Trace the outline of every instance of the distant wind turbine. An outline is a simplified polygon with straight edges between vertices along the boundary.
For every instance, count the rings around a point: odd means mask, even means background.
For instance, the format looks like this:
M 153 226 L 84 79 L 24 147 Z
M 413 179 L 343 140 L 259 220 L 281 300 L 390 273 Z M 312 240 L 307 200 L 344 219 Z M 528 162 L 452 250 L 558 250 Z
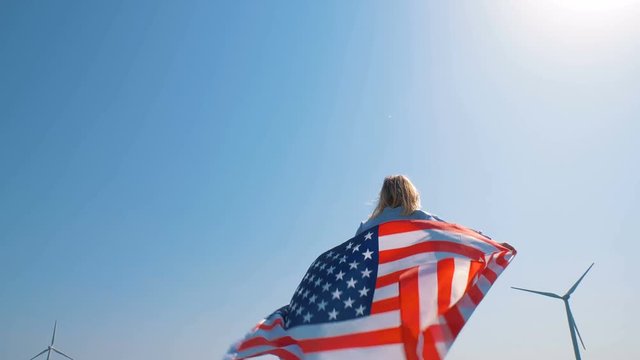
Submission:
M 514 289 L 533 293 L 554 298 L 560 299 L 564 301 L 568 322 L 573 346 L 575 356 L 576 360 L 581 360 L 580 352 L 578 346 L 576 337 L 576 333 L 579 338 L 581 343 L 584 350 L 586 350 L 584 343 L 578 329 L 572 314 L 568 301 L 572 293 L 575 291 L 579 284 L 594 264 L 593 262 L 585 272 L 567 292 L 563 297 L 553 293 L 548 292 L 544 292 L 538 291 L 515 287 L 511 287 Z
M 59 350 L 53 347 L 54 342 L 55 338 L 56 329 L 57 325 L 57 320 L 54 324 L 53 335 L 51 340 L 51 344 L 45 349 L 30 359 L 31 360 L 35 359 L 36 358 L 45 353 L 47 353 L 47 358 L 45 359 L 49 360 L 52 351 L 57 353 L 71 360 L 73 360 L 71 357 L 65 354 Z

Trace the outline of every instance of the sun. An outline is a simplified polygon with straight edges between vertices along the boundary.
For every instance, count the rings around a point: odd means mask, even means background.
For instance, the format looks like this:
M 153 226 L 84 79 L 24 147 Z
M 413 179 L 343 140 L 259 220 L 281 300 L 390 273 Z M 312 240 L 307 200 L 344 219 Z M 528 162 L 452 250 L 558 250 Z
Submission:
M 500 28 L 499 33 L 511 42 L 511 47 L 526 57 L 544 63 L 555 63 L 565 66 L 586 66 L 591 67 L 618 66 L 621 59 L 631 59 L 628 53 L 634 46 L 640 33 L 640 29 L 637 25 L 640 21 L 640 0 L 538 0 L 503 3 L 494 17 Z

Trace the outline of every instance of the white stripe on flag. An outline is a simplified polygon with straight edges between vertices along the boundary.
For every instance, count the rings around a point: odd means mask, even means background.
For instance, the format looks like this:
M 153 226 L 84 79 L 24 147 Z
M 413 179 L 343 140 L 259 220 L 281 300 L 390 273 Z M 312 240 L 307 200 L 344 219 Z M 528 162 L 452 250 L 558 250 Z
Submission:
M 474 304 L 469 295 L 464 295 L 457 306 L 466 322 L 469 318 L 477 306 L 478 305 Z
M 427 229 L 429 230 L 419 230 L 382 236 L 379 239 L 379 251 L 389 250 L 399 248 L 407 247 L 421 242 L 430 241 L 445 241 L 453 243 L 465 245 L 482 251 L 485 253 L 492 253 L 499 250 L 492 245 L 476 239 L 471 236 L 458 233 L 439 230 Z
M 382 287 L 375 289 L 375 291 L 373 296 L 373 300 L 374 302 L 380 300 L 396 297 L 399 295 L 399 290 L 398 283 L 392 283 L 392 284 Z
M 488 266 L 496 275 L 500 275 L 504 268 L 496 263 L 496 257 L 494 256 L 492 256 L 490 260 L 489 262 L 488 260 Z
M 492 285 L 491 283 L 485 276 L 481 275 L 478 279 L 476 283 L 478 287 L 478 289 L 483 293 L 481 294 L 486 295 Z
M 423 329 L 429 325 L 436 322 L 438 315 L 438 286 L 437 263 L 433 262 L 419 267 L 418 274 L 418 284 L 420 303 L 420 328 Z
M 446 252 L 428 252 L 426 253 L 420 253 L 402 258 L 395 261 L 378 265 L 378 277 L 386 275 L 400 270 L 407 269 L 420 265 L 434 263 L 441 259 L 450 258 L 458 258 L 469 259 L 463 255 Z
M 297 339 L 307 339 L 345 335 L 356 333 L 372 331 L 396 327 L 400 326 L 400 311 L 393 311 L 371 315 L 366 317 L 338 322 L 296 326 L 286 331 L 287 335 Z
M 450 304 L 452 305 L 457 303 L 462 297 L 465 293 L 467 287 L 469 275 L 470 265 L 470 260 L 466 259 L 456 258 L 454 260 L 454 271 L 452 280 Z
M 269 350 L 278 349 L 285 350 L 295 355 L 300 359 L 305 358 L 305 354 L 302 351 L 299 346 L 295 345 L 291 345 L 287 346 L 258 346 L 249 348 L 244 350 L 237 353 L 236 357 L 225 357 L 224 360 L 231 359 L 251 357 Z
M 356 348 L 340 350 L 336 350 L 305 354 L 304 360 L 356 360 L 360 359 L 365 360 L 372 360 L 405 359 L 404 347 L 403 344 L 392 344 L 390 345 L 385 345 L 362 348 Z

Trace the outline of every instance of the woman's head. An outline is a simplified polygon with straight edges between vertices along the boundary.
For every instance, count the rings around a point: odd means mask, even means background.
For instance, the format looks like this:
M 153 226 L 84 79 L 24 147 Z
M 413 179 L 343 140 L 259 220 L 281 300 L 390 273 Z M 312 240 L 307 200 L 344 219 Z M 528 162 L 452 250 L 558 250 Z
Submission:
M 418 191 L 408 178 L 403 175 L 394 175 L 385 178 L 380 192 L 378 204 L 372 214 L 371 219 L 377 216 L 382 212 L 385 207 L 389 207 L 394 208 L 400 206 L 404 207 L 403 215 L 409 215 L 420 208 L 420 199 Z

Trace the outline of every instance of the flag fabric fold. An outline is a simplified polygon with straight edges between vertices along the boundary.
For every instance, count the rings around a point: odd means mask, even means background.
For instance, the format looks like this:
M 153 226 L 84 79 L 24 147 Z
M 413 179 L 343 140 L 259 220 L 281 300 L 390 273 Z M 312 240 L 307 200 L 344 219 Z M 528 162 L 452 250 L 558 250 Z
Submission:
M 443 359 L 466 322 L 490 288 L 515 255 L 515 250 L 507 248 L 481 233 L 456 224 L 429 220 L 399 220 L 381 224 L 365 231 L 319 256 L 311 265 L 294 294 L 289 304 L 275 311 L 252 329 L 245 337 L 230 348 L 224 359 L 242 359 L 269 354 L 285 359 L 351 359 L 421 359 L 434 360 Z

